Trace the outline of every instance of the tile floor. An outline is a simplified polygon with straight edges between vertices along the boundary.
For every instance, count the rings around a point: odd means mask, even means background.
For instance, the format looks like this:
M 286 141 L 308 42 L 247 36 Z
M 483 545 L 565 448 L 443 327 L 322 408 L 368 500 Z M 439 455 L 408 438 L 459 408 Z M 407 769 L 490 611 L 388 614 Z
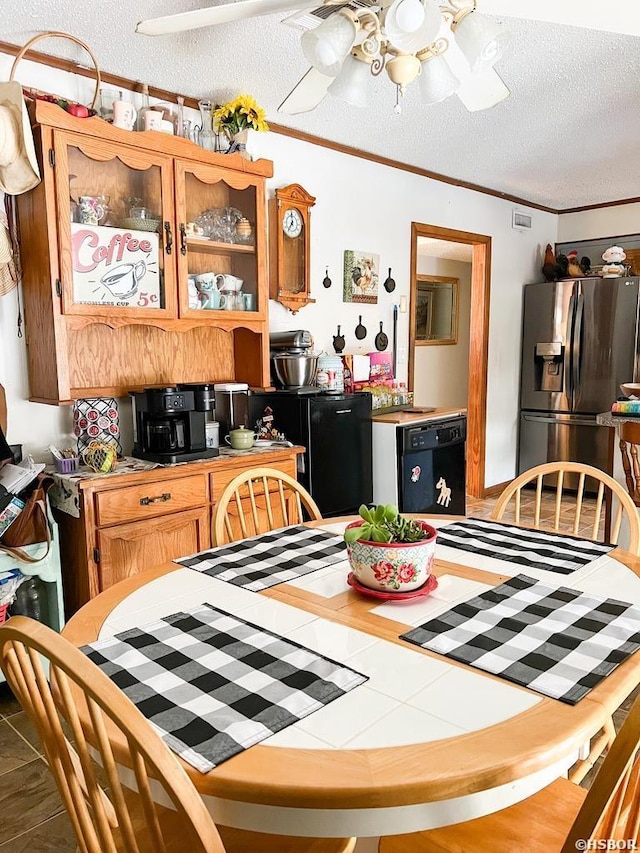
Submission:
M 0 684 L 0 816 L 0 853 L 73 853 L 76 849 L 75 839 L 58 794 L 44 761 L 36 732 L 5 684 Z M 495 499 L 481 501 L 469 498 L 467 510 L 469 516 L 486 517 L 490 515 Z M 620 726 L 635 697 L 640 693 L 640 689 L 632 694 L 614 716 L 616 728 Z M 593 509 L 589 507 L 584 519 L 585 532 L 589 530 L 593 520 Z M 552 514 L 553 508 L 550 498 L 543 500 L 545 514 Z M 582 783 L 588 787 L 593 775 L 593 771 Z

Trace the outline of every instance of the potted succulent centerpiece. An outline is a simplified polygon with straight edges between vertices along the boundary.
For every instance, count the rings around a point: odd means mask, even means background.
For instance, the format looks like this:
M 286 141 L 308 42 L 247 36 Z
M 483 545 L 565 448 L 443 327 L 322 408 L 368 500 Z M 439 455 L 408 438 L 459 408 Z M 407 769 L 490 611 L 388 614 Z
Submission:
M 360 519 L 348 525 L 344 534 L 349 560 L 354 576 L 360 584 L 371 589 L 389 592 L 406 592 L 417 589 L 426 583 L 431 573 L 434 557 L 437 531 L 425 521 L 408 519 L 401 515 L 395 505 L 380 505 L 370 508 L 363 505 L 359 509 Z

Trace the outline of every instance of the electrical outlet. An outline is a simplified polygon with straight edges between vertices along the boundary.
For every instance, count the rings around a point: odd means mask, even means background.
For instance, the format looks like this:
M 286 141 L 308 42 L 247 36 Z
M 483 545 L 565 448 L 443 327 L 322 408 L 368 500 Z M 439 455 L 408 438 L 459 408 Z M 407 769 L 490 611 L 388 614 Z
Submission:
M 403 346 L 398 348 L 397 361 L 398 364 L 407 364 L 407 348 Z

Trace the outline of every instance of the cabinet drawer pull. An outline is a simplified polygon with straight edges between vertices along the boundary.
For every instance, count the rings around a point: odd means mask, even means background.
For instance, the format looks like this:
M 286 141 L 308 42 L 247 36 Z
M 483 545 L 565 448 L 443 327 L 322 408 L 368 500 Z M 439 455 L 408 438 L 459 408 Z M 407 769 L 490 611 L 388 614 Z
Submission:
M 158 496 L 152 497 L 144 497 L 140 499 L 140 505 L 144 506 L 155 503 L 166 502 L 171 499 L 171 493 L 164 493 Z
M 172 252 L 172 245 L 173 241 L 170 222 L 166 221 L 164 224 L 165 234 L 166 239 L 165 240 L 166 252 L 169 256 Z
M 186 241 L 187 237 L 186 232 L 186 227 L 184 223 L 180 223 L 179 227 L 181 240 L 181 246 L 180 251 L 183 256 L 187 254 L 187 248 Z

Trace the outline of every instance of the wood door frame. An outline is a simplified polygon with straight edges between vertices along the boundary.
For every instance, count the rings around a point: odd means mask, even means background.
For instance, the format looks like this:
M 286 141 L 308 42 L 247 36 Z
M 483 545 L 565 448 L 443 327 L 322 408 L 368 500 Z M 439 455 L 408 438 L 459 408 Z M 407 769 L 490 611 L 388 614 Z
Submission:
M 418 237 L 424 237 L 471 245 L 473 249 L 471 279 L 471 308 L 469 354 L 469 384 L 467 410 L 468 420 L 466 490 L 469 495 L 476 498 L 483 498 L 485 494 L 486 426 L 488 359 L 489 311 L 491 268 L 491 250 L 492 240 L 490 236 L 420 223 L 411 222 L 411 280 L 409 300 L 409 387 L 414 389 L 415 356 L 415 337 L 412 319 L 415 304 L 417 283 Z

